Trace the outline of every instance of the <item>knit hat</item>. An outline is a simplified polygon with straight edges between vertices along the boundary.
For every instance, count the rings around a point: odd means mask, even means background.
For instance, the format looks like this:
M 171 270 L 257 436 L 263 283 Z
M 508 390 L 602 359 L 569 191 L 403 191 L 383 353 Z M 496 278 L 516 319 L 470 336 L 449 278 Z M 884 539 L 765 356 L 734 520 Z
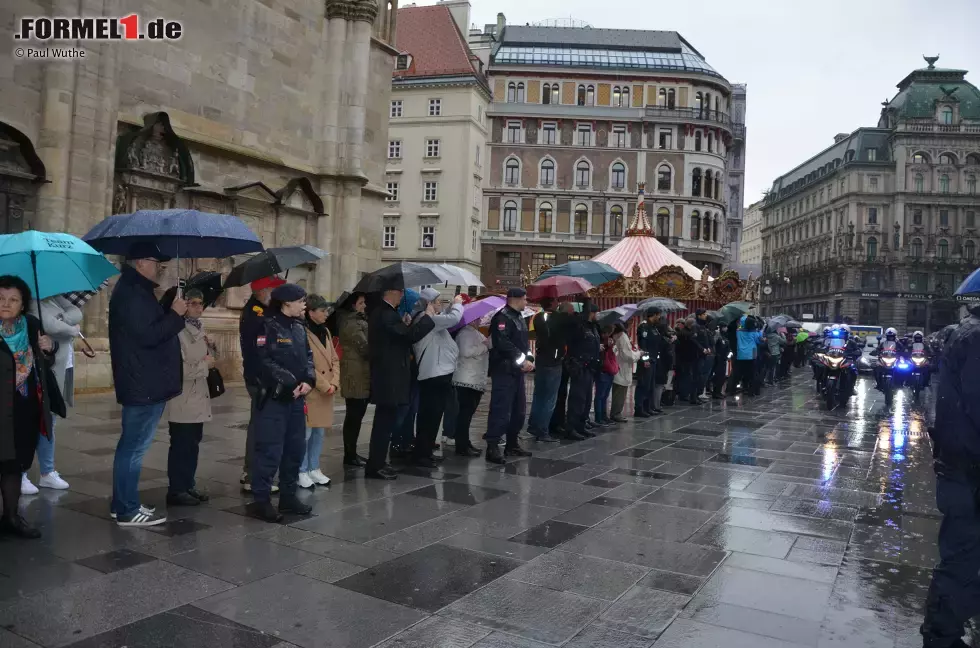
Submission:
M 273 276 L 267 277 L 251 282 L 250 287 L 253 292 L 258 292 L 265 289 L 274 289 L 287 283 L 286 281 L 274 275 Z
M 284 303 L 298 301 L 306 297 L 307 293 L 301 286 L 289 283 L 284 283 L 273 290 L 271 297 L 273 300 Z

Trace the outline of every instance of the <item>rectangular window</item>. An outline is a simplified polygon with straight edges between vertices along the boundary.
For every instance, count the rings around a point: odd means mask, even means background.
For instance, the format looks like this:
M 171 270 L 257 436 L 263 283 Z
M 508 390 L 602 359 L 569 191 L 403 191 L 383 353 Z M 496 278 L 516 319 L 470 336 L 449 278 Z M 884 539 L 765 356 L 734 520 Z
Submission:
M 878 271 L 873 270 L 871 271 L 862 271 L 861 282 L 861 286 L 862 290 L 878 290 L 881 285 L 880 276 Z
M 873 148 L 867 148 L 866 151 L 866 157 L 867 161 L 871 161 L 872 162 L 876 161 L 877 157 L 877 150 Z
M 428 116 L 441 116 L 441 99 L 429 99 L 428 108 Z
M 919 301 L 909 301 L 907 304 L 907 326 L 911 328 L 925 328 L 927 324 L 927 303 Z
M 864 325 L 877 325 L 879 318 L 879 302 L 876 300 L 867 300 L 863 299 L 859 301 L 859 324 Z
M 436 202 L 438 199 L 438 181 L 426 181 L 424 184 L 424 191 L 423 200 L 426 202 Z
M 440 157 L 440 139 L 426 139 L 426 158 L 436 158 Z
M 878 211 L 876 207 L 868 207 L 868 224 L 877 224 L 878 220 Z
M 520 275 L 520 253 L 516 252 L 497 252 L 497 266 L 499 274 L 503 276 L 516 277 Z
M 386 184 L 386 188 L 389 195 L 386 197 L 386 201 L 391 202 L 398 202 L 399 198 L 399 182 L 389 182 Z
M 383 242 L 383 248 L 388 249 L 392 249 L 396 247 L 396 226 L 392 225 L 384 225 Z
M 949 211 L 945 209 L 939 210 L 939 216 L 940 226 L 946 227 L 949 226 Z
M 661 149 L 668 150 L 672 149 L 672 131 L 668 129 L 661 129 L 659 132 L 659 148 Z
M 613 129 L 611 146 L 619 148 L 625 148 L 627 145 L 627 131 L 626 126 L 614 126 Z
M 478 251 L 478 228 L 474 227 L 471 232 L 471 250 L 474 252 Z
M 871 177 L 869 180 L 869 187 L 871 192 L 878 192 L 878 177 Z
M 917 272 L 913 272 L 908 274 L 908 287 L 909 291 L 918 292 L 928 292 L 928 273 Z
M 409 55 L 398 55 L 396 59 L 396 70 L 407 70 L 409 67 Z
M 955 280 L 953 274 L 937 274 L 936 286 L 935 288 L 937 292 L 942 292 L 946 291 L 951 292 L 957 288 L 958 284 Z
M 567 262 L 589 260 L 591 257 L 588 255 L 573 254 L 569 254 L 567 258 Z
M 531 266 L 531 276 L 536 277 L 542 273 L 547 267 L 551 267 L 557 264 L 557 255 L 553 253 L 532 253 Z
M 482 165 L 481 147 L 477 144 L 475 151 L 475 166 L 479 169 Z
M 520 121 L 507 121 L 507 143 L 521 143 L 521 134 L 522 126 Z
M 401 140 L 390 140 L 388 144 L 388 159 L 400 159 L 402 156 L 402 145 Z
M 974 211 L 966 211 L 966 228 L 973 228 L 977 225 L 975 225 L 976 216 Z
M 395 118 L 402 117 L 403 113 L 403 100 L 392 100 L 390 106 L 390 117 Z
M 544 123 L 541 133 L 541 143 L 553 145 L 557 142 L 557 125 L 553 123 Z
M 923 220 L 922 211 L 921 209 L 917 209 L 913 211 L 913 225 L 922 225 Z
M 582 124 L 577 126 L 577 142 L 579 146 L 590 146 L 591 144 L 592 129 L 590 125 L 586 125 Z
M 421 247 L 425 249 L 431 249 L 435 247 L 435 226 L 423 226 L 422 230 Z

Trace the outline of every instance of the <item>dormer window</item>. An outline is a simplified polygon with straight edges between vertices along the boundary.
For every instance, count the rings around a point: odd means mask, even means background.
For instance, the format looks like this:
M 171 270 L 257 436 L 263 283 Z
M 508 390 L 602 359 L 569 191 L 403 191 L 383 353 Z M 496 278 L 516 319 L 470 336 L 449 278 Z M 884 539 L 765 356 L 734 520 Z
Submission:
M 401 54 L 396 57 L 396 65 L 395 69 L 401 71 L 408 70 L 411 64 L 411 56 L 406 54 Z
M 952 108 L 948 106 L 941 107 L 939 118 L 940 124 L 947 125 L 953 125 L 953 112 Z

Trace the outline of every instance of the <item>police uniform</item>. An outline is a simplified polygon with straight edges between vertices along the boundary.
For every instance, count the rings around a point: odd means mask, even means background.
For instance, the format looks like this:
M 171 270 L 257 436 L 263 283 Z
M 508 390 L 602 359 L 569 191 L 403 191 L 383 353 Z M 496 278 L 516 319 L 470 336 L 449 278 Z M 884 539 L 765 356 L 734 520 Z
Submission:
M 639 417 L 649 416 L 653 409 L 653 392 L 655 385 L 656 364 L 660 350 L 659 345 L 660 335 L 655 324 L 644 321 L 637 327 L 637 346 L 643 353 L 637 365 L 637 384 L 634 394 L 634 416 Z
M 491 344 L 489 363 L 489 374 L 491 378 L 491 393 L 487 432 L 483 438 L 488 442 L 487 458 L 490 458 L 502 438 L 506 438 L 506 449 L 508 453 L 523 454 L 518 443 L 518 435 L 524 424 L 526 408 L 525 377 L 522 367 L 525 361 L 531 360 L 529 353 L 529 332 L 521 313 L 507 305 L 493 317 L 490 324 Z M 523 297 L 523 290 L 519 295 L 513 291 L 507 296 Z
M 588 319 L 598 309 L 590 303 L 582 314 L 576 328 L 570 337 L 566 362 L 569 375 L 569 383 L 567 428 L 582 436 L 591 437 L 596 435 L 586 430 L 592 398 L 595 375 L 600 367 L 600 338 L 596 324 Z
M 921 629 L 925 648 L 946 648 L 966 645 L 961 641 L 965 622 L 980 613 L 980 444 L 980 361 L 980 308 L 975 308 L 950 337 L 944 351 L 937 390 L 935 427 L 931 430 L 935 462 L 937 507 L 944 516 L 938 538 L 940 562 L 935 569 L 926 601 L 925 619 Z
M 305 397 L 293 398 L 293 392 L 302 382 L 314 387 L 316 381 L 312 352 L 308 344 L 305 328 L 299 319 L 287 317 L 280 312 L 275 312 L 264 318 L 262 333 L 256 337 L 255 345 L 258 363 L 259 395 L 256 416 L 251 482 L 255 504 L 269 504 L 273 479 L 278 469 L 280 477 L 280 510 L 291 509 L 298 503 L 295 497 L 299 469 L 306 452 L 305 433 L 306 426 Z M 300 287 L 288 284 L 273 292 L 273 299 L 281 301 L 296 301 L 306 295 Z

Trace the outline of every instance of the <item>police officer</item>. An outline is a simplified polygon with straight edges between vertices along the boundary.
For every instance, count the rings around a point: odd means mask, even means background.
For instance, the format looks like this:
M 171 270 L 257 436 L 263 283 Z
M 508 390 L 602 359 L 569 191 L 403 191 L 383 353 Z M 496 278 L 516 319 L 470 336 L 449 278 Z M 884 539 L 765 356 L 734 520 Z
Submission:
M 271 276 L 251 282 L 252 295 L 243 308 L 239 321 L 240 344 L 243 361 L 243 376 L 246 388 L 251 400 L 250 417 L 247 430 L 245 455 L 242 476 L 240 480 L 242 492 L 251 492 L 251 482 L 250 471 L 254 442 L 254 430 L 257 413 L 259 386 L 259 371 L 256 344 L 256 339 L 263 334 L 263 323 L 265 312 L 270 302 L 272 291 L 287 282 L 275 276 Z M 273 493 L 278 492 L 278 487 L 273 485 Z
M 284 513 L 310 514 L 312 507 L 301 502 L 296 496 L 299 469 L 306 452 L 305 433 L 305 397 L 316 384 L 313 359 L 302 320 L 306 307 L 306 291 L 296 284 L 285 284 L 273 290 L 268 310 L 263 319 L 262 331 L 255 341 L 258 365 L 258 397 L 251 479 L 254 501 L 247 506 L 249 515 L 270 522 L 280 522 Z M 270 501 L 272 482 L 278 469 L 281 491 L 278 512 Z
M 974 306 L 955 332 L 951 335 L 945 348 L 941 365 L 934 428 L 929 430 L 932 437 L 935 462 L 937 505 L 944 516 L 939 532 L 940 563 L 935 569 L 926 601 L 925 619 L 921 629 L 925 648 L 963 647 L 964 622 L 980 613 L 980 581 L 976 578 L 980 569 L 980 508 L 977 503 L 980 489 L 980 363 L 976 360 L 980 352 L 980 306 Z
M 646 320 L 640 324 L 637 330 L 637 341 L 639 349 L 643 352 L 637 366 L 637 384 L 634 394 L 634 417 L 645 418 L 652 416 L 655 405 L 653 401 L 653 394 L 655 383 L 656 364 L 661 350 L 662 335 L 659 327 L 662 311 L 657 307 L 650 307 L 645 312 Z
M 595 376 L 601 365 L 600 360 L 601 343 L 597 323 L 598 307 L 590 302 L 583 304 L 583 311 L 578 318 L 570 334 L 566 361 L 569 377 L 568 411 L 566 428 L 581 437 L 595 437 L 595 433 L 588 429 L 587 425 L 592 398 Z
M 511 288 L 507 294 L 507 305 L 492 318 L 490 326 L 491 340 L 489 371 L 492 383 L 487 432 L 484 438 L 487 443 L 485 458 L 488 463 L 506 464 L 504 456 L 527 457 L 532 454 L 522 449 L 518 442 L 518 436 L 524 424 L 526 407 L 525 374 L 534 370 L 533 358 L 529 353 L 529 332 L 521 313 L 527 305 L 526 291 L 521 288 Z M 505 450 L 502 455 L 498 444 L 502 438 L 506 438 Z

